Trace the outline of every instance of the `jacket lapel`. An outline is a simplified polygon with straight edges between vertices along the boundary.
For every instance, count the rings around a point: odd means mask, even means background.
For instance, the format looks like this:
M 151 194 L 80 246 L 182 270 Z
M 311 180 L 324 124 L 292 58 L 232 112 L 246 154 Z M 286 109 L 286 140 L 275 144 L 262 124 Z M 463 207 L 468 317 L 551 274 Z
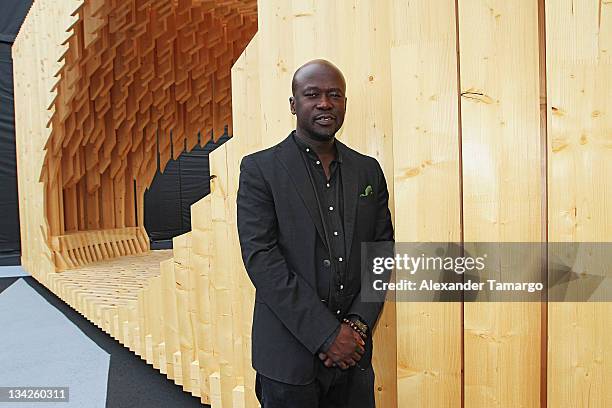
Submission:
M 342 157 L 342 178 L 343 200 L 344 231 L 346 239 L 346 254 L 348 260 L 351 254 L 351 249 L 356 222 L 356 216 L 359 193 L 359 167 L 349 149 L 342 143 L 336 140 L 337 148 L 341 149 Z
M 308 174 L 303 163 L 303 158 L 296 144 L 292 139 L 292 133 L 277 147 L 275 152 L 280 162 L 287 172 L 304 204 L 307 209 L 310 216 L 323 243 L 328 247 L 323 228 L 322 221 L 319 211 L 314 190 Z

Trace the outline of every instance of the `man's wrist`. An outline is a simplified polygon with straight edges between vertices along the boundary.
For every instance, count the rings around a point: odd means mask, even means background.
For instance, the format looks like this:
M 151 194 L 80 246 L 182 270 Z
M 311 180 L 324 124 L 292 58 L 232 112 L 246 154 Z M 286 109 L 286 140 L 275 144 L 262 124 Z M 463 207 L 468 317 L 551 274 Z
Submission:
M 347 316 L 349 320 L 353 321 L 357 323 L 358 321 L 358 324 L 363 326 L 365 333 L 368 334 L 369 327 L 368 326 L 365 320 L 361 316 L 357 314 L 352 313 Z
M 348 318 L 343 319 L 343 322 L 347 324 L 363 338 L 367 338 L 368 334 L 368 327 L 366 323 L 364 323 L 362 319 L 357 315 L 352 314 L 346 317 Z
M 335 340 L 338 335 L 340 331 L 341 326 L 339 324 L 333 332 L 332 332 L 321 346 L 319 350 L 321 352 L 326 353 Z

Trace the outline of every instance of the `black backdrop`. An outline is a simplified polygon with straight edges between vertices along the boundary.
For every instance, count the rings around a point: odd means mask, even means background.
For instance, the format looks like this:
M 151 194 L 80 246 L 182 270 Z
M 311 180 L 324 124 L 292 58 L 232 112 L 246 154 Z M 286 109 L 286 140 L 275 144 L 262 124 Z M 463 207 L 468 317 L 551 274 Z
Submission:
M 2 0 L 2 11 L 0 15 L 0 218 L 0 265 L 18 264 L 20 251 L 20 237 L 17 189 L 15 138 L 13 86 L 13 69 L 11 53 L 11 48 L 17 33 L 32 3 L 32 0 Z
M 167 248 L 169 244 L 161 242 L 191 230 L 190 211 L 190 206 L 201 198 L 210 193 L 210 176 L 208 156 L 209 152 L 226 141 L 229 137 L 223 136 L 215 143 L 211 141 L 202 148 L 198 147 L 190 152 L 181 154 L 176 161 L 172 160 L 167 164 L 163 174 L 157 173 L 149 189 L 145 194 L 145 227 L 152 242 L 152 248 Z
M 0 265 L 15 265 L 20 263 L 20 233 L 17 188 L 13 86 L 13 67 L 11 53 L 11 47 L 22 23 L 33 0 L 2 0 L 2 10 L 0 17 Z M 157 174 L 150 188 L 145 195 L 145 226 L 152 242 L 152 247 L 168 247 L 168 240 L 175 236 L 191 230 L 189 206 L 210 192 L 208 154 L 214 148 L 225 141 L 228 137 L 222 137 L 217 144 L 210 143 L 204 147 L 181 155 L 178 160 L 169 162 L 163 175 Z

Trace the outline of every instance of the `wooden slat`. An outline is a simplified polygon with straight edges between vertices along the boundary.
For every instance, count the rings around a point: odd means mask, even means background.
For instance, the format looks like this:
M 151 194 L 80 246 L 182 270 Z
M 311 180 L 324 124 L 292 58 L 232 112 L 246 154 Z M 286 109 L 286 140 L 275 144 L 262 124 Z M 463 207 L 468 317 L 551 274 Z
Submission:
M 164 348 L 166 363 L 168 377 L 174 379 L 177 384 L 182 385 L 182 378 L 175 377 L 174 354 L 180 350 L 179 339 L 178 320 L 176 302 L 174 261 L 172 259 L 161 262 L 160 266 L 161 272 L 163 323 L 162 329 L 164 333 Z
M 588 1 L 576 2 L 557 0 L 546 2 L 546 27 L 548 142 L 548 168 L 549 216 L 548 235 L 550 242 L 610 242 L 612 238 L 612 148 L 612 99 L 610 91 L 612 87 L 612 3 L 605 1 Z M 608 333 L 612 324 L 612 308 L 610 303 L 580 303 L 565 302 L 548 304 L 548 372 L 547 376 L 548 406 L 565 408 L 574 407 L 608 407 L 612 401 L 611 358 L 612 342 Z M 592 270 L 599 271 L 604 263 L 600 261 Z M 551 258 L 549 265 L 555 264 Z
M 521 0 L 512 2 L 469 0 L 458 3 L 461 100 L 464 241 L 469 242 L 539 242 L 542 238 L 541 198 L 542 194 L 539 91 L 538 7 L 536 2 Z M 464 304 L 464 399 L 466 407 L 497 406 L 537 406 L 540 402 L 540 342 L 541 306 L 537 303 L 505 303 L 484 301 Z M 518 256 L 507 250 L 502 253 L 498 266 L 489 265 L 490 269 L 510 281 L 519 270 L 507 268 Z
M 395 1 L 393 11 L 393 32 L 391 52 L 393 111 L 393 132 L 395 211 L 396 242 L 461 242 L 460 207 L 460 180 L 456 45 L 455 1 L 423 1 L 411 2 Z M 398 406 L 461 406 L 462 332 L 462 305 L 458 303 L 410 302 L 405 299 L 396 303 L 398 327 L 397 340 Z M 435 75 L 430 75 L 433 66 L 436 71 Z

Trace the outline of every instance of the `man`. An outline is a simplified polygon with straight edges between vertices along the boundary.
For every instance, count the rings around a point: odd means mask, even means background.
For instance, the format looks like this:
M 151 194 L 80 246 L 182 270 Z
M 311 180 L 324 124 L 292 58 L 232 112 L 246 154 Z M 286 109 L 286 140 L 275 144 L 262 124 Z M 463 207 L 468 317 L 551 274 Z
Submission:
M 372 330 L 380 313 L 382 302 L 364 302 L 361 298 L 360 242 L 393 241 L 393 231 L 388 204 L 388 193 L 382 169 L 375 159 L 358 153 L 334 138 L 342 125 L 346 111 L 345 80 L 338 68 L 324 60 L 314 60 L 300 67 L 293 76 L 290 112 L 298 117 L 296 130 L 277 146 L 243 157 L 237 200 L 237 223 L 244 264 L 256 290 L 252 337 L 252 362 L 256 372 L 256 394 L 263 408 L 374 407 L 374 375 L 371 364 Z

